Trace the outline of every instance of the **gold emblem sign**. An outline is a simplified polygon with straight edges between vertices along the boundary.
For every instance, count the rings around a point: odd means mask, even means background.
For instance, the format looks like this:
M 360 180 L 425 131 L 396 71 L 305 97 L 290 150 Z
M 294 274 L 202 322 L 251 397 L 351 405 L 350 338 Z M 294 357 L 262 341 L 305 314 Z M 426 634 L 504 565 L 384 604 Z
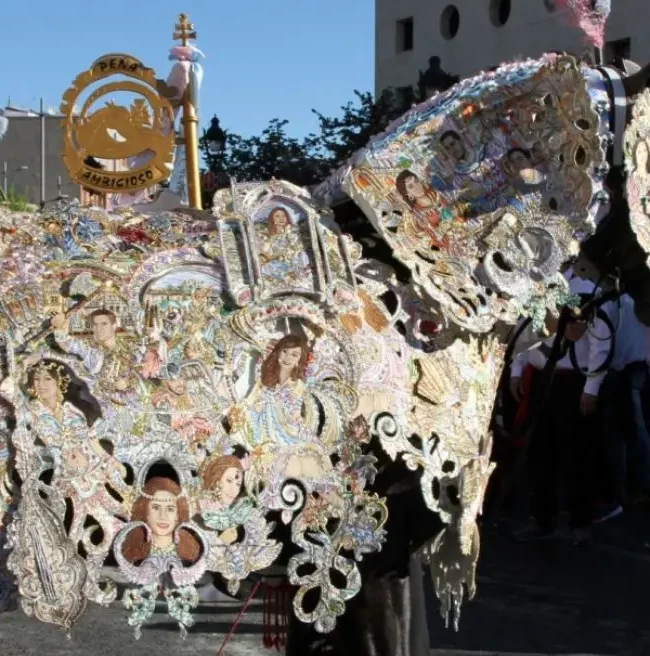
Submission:
M 175 138 L 173 127 L 173 110 L 169 102 L 159 94 L 154 70 L 146 67 L 137 59 L 127 54 L 110 54 L 97 59 L 88 70 L 78 75 L 63 97 L 61 108 L 63 114 L 64 144 L 63 158 L 71 177 L 84 186 L 101 193 L 132 192 L 147 188 L 169 177 L 173 158 Z M 150 158 L 138 168 L 127 170 L 100 170 L 87 165 L 87 158 L 121 161 L 115 168 L 126 168 L 125 160 L 144 153 L 151 153 Z M 104 95 L 125 92 L 139 95 L 128 108 L 108 100 L 99 109 L 93 108 Z M 92 85 L 112 76 L 121 76 L 117 80 L 102 85 L 93 90 L 81 106 L 78 98 Z

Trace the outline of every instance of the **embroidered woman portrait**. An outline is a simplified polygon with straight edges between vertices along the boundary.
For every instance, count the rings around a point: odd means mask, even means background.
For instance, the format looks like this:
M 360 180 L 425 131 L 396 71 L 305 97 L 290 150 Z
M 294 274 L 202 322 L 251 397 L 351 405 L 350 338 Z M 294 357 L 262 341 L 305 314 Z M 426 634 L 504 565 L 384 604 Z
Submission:
M 171 479 L 164 477 L 153 477 L 144 485 L 143 493 L 134 503 L 131 513 L 131 521 L 145 522 L 149 529 L 149 536 L 144 527 L 137 527 L 130 531 L 123 543 L 122 552 L 125 559 L 132 563 L 143 562 L 150 558 L 176 556 L 183 562 L 195 563 L 201 555 L 201 544 L 192 532 L 184 528 L 177 530 L 178 525 L 189 521 L 189 506 L 187 498 L 183 495 L 180 485 Z

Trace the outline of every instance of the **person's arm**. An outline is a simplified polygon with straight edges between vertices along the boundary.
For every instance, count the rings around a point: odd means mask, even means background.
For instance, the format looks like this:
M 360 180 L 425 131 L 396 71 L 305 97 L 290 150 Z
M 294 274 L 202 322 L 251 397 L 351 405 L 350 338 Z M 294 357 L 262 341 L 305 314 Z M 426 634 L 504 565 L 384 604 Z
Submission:
M 596 376 L 588 377 L 583 389 L 583 393 L 591 395 L 597 397 L 601 386 L 605 377 L 606 372 L 604 372 Z
M 530 351 L 526 351 L 519 354 L 513 358 L 510 369 L 510 384 L 509 388 L 512 396 L 517 402 L 521 401 L 523 394 L 523 373 L 529 362 L 529 357 Z
M 70 337 L 67 333 L 55 331 L 54 338 L 58 346 L 68 353 L 79 356 L 90 373 L 94 375 L 99 374 L 103 365 L 104 355 L 102 350 L 92 347 L 84 340 L 77 339 Z
M 529 356 L 528 352 L 523 352 L 514 357 L 511 364 L 510 370 L 510 374 L 511 378 L 521 378 L 526 367 L 528 363 Z
M 119 461 L 105 450 L 100 443 L 98 438 L 94 435 L 89 437 L 89 445 L 91 450 L 101 461 L 109 472 L 109 473 L 116 472 L 120 480 L 123 480 L 127 473 L 126 467 Z
M 62 312 L 52 319 L 52 323 L 54 339 L 59 347 L 68 353 L 79 356 L 83 360 L 84 364 L 89 372 L 94 375 L 98 374 L 102 368 L 104 355 L 102 350 L 91 347 L 86 341 L 73 338 L 69 335 L 67 318 Z
M 589 373 L 598 370 L 607 361 L 612 344 L 612 336 L 609 328 L 603 320 L 596 318 L 589 326 L 583 338 L 588 340 L 588 354 L 587 365 Z M 583 394 L 580 402 L 582 414 L 589 415 L 596 410 L 599 391 L 607 372 L 604 371 L 594 376 L 588 376 L 583 389 Z M 607 306 L 611 304 L 605 304 L 602 309 L 610 315 Z

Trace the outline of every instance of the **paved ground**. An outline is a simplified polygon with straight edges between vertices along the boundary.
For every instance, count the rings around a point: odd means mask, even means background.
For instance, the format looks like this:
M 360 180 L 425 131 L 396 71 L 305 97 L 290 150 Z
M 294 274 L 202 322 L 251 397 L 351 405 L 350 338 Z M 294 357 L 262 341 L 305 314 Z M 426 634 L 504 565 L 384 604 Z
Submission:
M 565 541 L 536 545 L 515 544 L 504 535 L 485 535 L 477 599 L 465 607 L 460 634 L 445 631 L 433 605 L 430 613 L 433 656 L 525 656 L 554 655 L 647 656 L 650 652 L 650 605 L 647 601 L 650 590 L 650 556 L 643 552 L 644 524 L 650 534 L 649 515 L 628 516 L 600 528 L 599 545 L 588 550 L 576 549 Z M 197 623 L 184 643 L 179 637 L 176 627 L 164 614 L 157 614 L 136 643 L 119 604 L 109 609 L 91 608 L 78 624 L 71 639 L 52 628 L 25 617 L 21 610 L 0 615 L 0 655 L 5 656 L 119 656 L 143 651 L 158 656 L 215 656 L 224 634 L 228 631 L 238 610 L 236 603 L 205 605 L 197 615 Z M 261 647 L 260 607 L 252 607 L 225 652 L 226 656 L 272 654 Z
M 500 535 L 485 535 L 479 574 L 477 599 L 464 608 L 459 634 L 444 632 L 434 618 L 430 627 L 432 644 L 439 648 L 468 650 L 474 654 L 484 652 L 502 655 L 513 653 L 538 654 L 596 654 L 600 656 L 647 656 L 650 652 L 650 556 L 643 549 L 644 538 L 650 535 L 650 515 L 642 513 L 628 514 L 599 526 L 595 533 L 597 545 L 589 549 L 574 548 L 568 540 L 536 544 L 516 544 L 508 537 Z
M 223 604 L 207 605 L 196 611 L 197 622 L 185 641 L 180 638 L 177 625 L 161 612 L 156 614 L 143 631 L 140 641 L 134 641 L 132 629 L 126 624 L 126 613 L 118 603 L 108 609 L 90 608 L 78 623 L 70 640 L 62 632 L 25 617 L 21 611 L 0 615 L 0 655 L 10 656 L 125 656 L 137 653 L 159 656 L 215 656 L 239 609 L 238 604 Z M 261 647 L 261 615 L 255 607 L 240 628 L 240 633 L 227 645 L 225 656 L 249 656 L 270 653 Z

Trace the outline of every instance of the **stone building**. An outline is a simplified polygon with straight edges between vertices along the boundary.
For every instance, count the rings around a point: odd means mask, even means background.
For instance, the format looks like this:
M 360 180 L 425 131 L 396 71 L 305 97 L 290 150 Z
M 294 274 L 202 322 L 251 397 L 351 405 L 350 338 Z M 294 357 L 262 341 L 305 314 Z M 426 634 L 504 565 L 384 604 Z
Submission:
M 111 200 L 111 195 L 92 194 L 71 179 L 63 160 L 63 144 L 62 115 L 47 112 L 44 117 L 45 146 L 44 150 L 45 168 L 44 198 L 42 198 L 41 179 L 41 115 L 34 111 L 6 107 L 0 114 L 8 120 L 7 131 L 0 140 L 0 188 L 4 193 L 12 191 L 36 205 L 54 200 L 60 195 L 81 199 L 82 205 L 91 204 L 107 206 Z M 125 170 L 129 168 L 125 160 L 107 160 L 95 159 L 96 163 L 108 171 Z M 149 190 L 153 193 L 157 187 L 153 187 Z
M 0 188 L 9 191 L 13 189 L 17 195 L 26 197 L 30 202 L 38 205 L 41 201 L 41 116 L 36 112 L 8 107 L 0 111 L 8 120 L 7 132 L 0 141 Z M 63 145 L 60 115 L 45 114 L 45 202 L 54 199 L 59 193 L 78 198 L 81 192 L 80 186 L 70 179 L 62 158 Z
M 533 57 L 543 52 L 556 50 L 582 54 L 587 50 L 581 32 L 566 25 L 555 5 L 555 0 L 375 0 L 375 94 L 389 87 L 398 87 L 417 84 L 419 71 L 426 69 L 431 55 L 440 57 L 442 68 L 450 73 L 464 77 L 518 56 Z M 614 55 L 631 58 L 640 63 L 650 62 L 650 40 L 647 35 L 650 13 L 650 0 L 615 0 L 607 28 L 605 55 L 606 61 Z

